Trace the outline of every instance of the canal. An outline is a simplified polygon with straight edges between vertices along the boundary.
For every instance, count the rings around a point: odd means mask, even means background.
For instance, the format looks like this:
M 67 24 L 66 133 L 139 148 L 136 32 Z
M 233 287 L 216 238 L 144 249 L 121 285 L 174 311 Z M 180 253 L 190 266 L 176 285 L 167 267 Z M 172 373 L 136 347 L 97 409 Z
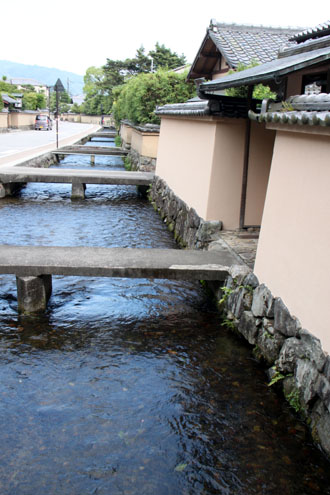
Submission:
M 44 315 L 29 317 L 17 315 L 16 286 L 13 276 L 0 276 L 0 412 L 0 495 L 212 495 L 330 495 L 330 465 L 311 442 L 308 431 L 271 387 L 267 386 L 263 369 L 254 359 L 248 345 L 221 325 L 216 309 L 199 284 L 164 280 L 53 277 L 53 294 L 47 311 Z M 173 238 L 147 201 L 138 196 L 133 186 L 87 186 L 85 201 L 71 201 L 71 185 L 29 184 L 15 197 L 0 200 L 1 225 L 0 243 L 37 245 L 175 248 Z M 89 156 L 68 156 L 58 166 L 71 167 L 90 167 Z M 122 160 L 117 157 L 96 157 L 95 167 L 122 169 Z

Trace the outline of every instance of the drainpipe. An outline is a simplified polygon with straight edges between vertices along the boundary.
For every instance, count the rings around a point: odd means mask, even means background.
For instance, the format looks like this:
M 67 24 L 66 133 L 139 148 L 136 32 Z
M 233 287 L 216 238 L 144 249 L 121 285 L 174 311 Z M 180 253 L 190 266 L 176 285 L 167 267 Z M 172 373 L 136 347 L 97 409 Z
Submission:
M 249 157 L 250 145 L 251 125 L 251 121 L 248 117 L 246 121 L 245 138 L 244 156 L 243 167 L 242 185 L 241 192 L 240 214 L 239 223 L 239 228 L 242 229 L 245 227 L 245 215 L 246 205 L 247 185 L 248 175 Z M 247 87 L 248 89 L 247 104 L 248 110 L 251 109 L 252 96 L 254 87 L 253 85 Z

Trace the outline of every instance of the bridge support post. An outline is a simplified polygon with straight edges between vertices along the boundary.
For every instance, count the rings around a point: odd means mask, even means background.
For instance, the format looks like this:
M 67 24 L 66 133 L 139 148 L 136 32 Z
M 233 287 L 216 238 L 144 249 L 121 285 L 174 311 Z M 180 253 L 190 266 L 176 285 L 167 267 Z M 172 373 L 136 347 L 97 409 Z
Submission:
M 91 163 L 90 161 L 92 167 L 93 166 L 95 165 L 95 155 L 91 155 Z
M 45 311 L 52 292 L 52 279 L 51 275 L 41 275 L 36 277 L 32 276 L 24 277 L 16 277 L 17 291 L 18 309 L 19 313 L 33 313 Z
M 71 199 L 84 199 L 85 197 L 86 184 L 82 183 L 72 183 L 72 188 Z
M 147 197 L 148 189 L 149 191 L 149 186 L 139 185 L 137 187 L 138 195 L 142 197 Z
M 0 183 L 0 199 L 10 196 L 26 184 L 24 183 L 12 182 L 14 183 Z

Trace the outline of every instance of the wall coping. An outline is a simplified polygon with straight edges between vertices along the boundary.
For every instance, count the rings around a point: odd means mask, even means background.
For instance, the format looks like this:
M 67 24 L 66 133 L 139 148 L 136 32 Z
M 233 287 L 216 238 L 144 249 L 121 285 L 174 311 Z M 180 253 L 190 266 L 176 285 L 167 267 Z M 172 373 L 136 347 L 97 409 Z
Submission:
M 141 133 L 146 134 L 159 134 L 160 130 L 160 126 L 157 124 L 153 124 L 149 123 L 142 125 L 144 124 L 135 124 L 127 120 L 122 120 L 121 123 L 122 124 L 132 128 L 133 129 Z
M 274 123 L 266 123 L 266 129 L 269 129 L 278 131 L 298 133 L 304 134 L 321 135 L 330 136 L 330 127 L 312 126 L 305 125 L 303 126 L 298 124 L 294 125 L 290 124 Z

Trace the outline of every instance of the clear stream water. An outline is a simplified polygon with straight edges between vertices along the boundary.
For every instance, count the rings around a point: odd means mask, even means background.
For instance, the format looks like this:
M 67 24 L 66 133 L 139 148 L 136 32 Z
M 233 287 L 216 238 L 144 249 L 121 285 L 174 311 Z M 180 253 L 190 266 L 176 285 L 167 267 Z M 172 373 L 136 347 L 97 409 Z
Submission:
M 178 495 L 212 494 L 235 495 L 330 495 L 330 464 L 311 443 L 308 432 L 278 395 L 266 383 L 263 370 L 253 357 L 247 344 L 221 326 L 219 315 L 198 283 L 161 280 L 53 277 L 53 294 L 46 314 L 34 317 L 24 317 L 17 314 L 15 278 L 11 276 L 0 276 L 0 495 Z M 147 201 L 138 197 L 135 188 L 119 186 L 87 186 L 85 201 L 71 201 L 69 185 L 30 184 L 17 196 L 0 202 L 0 242 L 19 245 L 106 246 L 175 248 L 172 237 Z M 122 159 L 96 156 L 96 167 L 122 168 Z M 61 166 L 90 166 L 89 156 L 66 157 Z

